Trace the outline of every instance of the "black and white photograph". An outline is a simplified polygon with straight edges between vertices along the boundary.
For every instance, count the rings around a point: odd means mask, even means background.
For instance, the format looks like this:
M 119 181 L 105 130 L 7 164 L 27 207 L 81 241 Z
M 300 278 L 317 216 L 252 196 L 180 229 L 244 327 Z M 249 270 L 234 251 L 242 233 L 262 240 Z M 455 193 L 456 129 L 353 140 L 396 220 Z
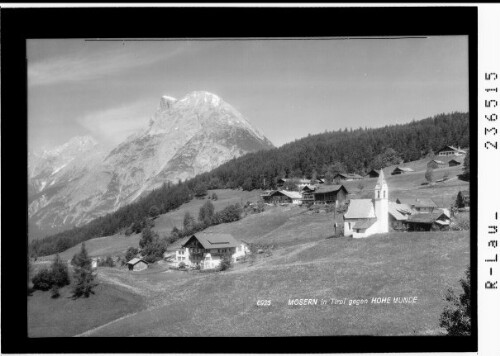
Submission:
M 266 336 L 331 335 L 463 335 L 471 331 L 466 301 L 460 302 L 470 283 L 469 138 L 467 37 L 463 36 L 435 36 L 414 38 L 208 40 L 28 40 L 29 229 L 32 294 L 28 297 L 29 337 L 78 336 Z
M 429 340 L 428 348 L 441 342 L 470 350 L 477 346 L 476 218 L 477 190 L 477 110 L 474 55 L 478 40 L 466 30 L 399 30 L 335 30 L 293 31 L 291 24 L 300 16 L 284 17 L 288 34 L 277 31 L 231 32 L 237 16 L 228 21 L 225 33 L 203 27 L 213 22 L 224 28 L 223 16 L 207 17 L 193 30 L 186 28 L 170 32 L 124 31 L 121 25 L 106 36 L 95 31 L 51 32 L 57 25 L 50 25 L 46 35 L 25 35 L 26 146 L 27 164 L 25 256 L 27 260 L 26 336 L 34 346 L 68 337 L 86 338 L 91 343 L 99 338 L 120 338 L 125 346 L 131 338 L 170 338 L 190 345 L 189 338 L 205 338 L 203 344 L 229 337 L 275 338 L 288 345 L 317 340 L 303 337 L 328 337 L 332 353 L 336 337 L 342 341 L 342 351 L 359 350 L 363 345 L 356 338 L 372 341 L 383 338 L 407 340 L 419 350 L 418 339 Z M 357 13 L 352 9 L 343 11 L 345 24 Z M 182 343 L 164 341 L 182 353 Z M 237 353 L 254 350 L 249 346 L 230 350 Z M 163 11 L 166 18 L 175 18 L 176 12 Z M 185 8 L 176 19 L 180 22 L 189 11 Z M 262 25 L 272 17 L 263 10 Z

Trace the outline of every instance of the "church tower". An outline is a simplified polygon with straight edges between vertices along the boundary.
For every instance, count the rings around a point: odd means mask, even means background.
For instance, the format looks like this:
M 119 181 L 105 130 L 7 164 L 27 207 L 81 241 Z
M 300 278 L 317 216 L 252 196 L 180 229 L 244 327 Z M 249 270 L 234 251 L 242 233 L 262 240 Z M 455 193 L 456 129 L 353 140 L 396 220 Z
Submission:
M 374 191 L 374 200 L 375 212 L 377 219 L 378 233 L 385 233 L 389 232 L 389 225 L 388 202 L 388 187 L 384 175 L 382 168 L 376 185 Z

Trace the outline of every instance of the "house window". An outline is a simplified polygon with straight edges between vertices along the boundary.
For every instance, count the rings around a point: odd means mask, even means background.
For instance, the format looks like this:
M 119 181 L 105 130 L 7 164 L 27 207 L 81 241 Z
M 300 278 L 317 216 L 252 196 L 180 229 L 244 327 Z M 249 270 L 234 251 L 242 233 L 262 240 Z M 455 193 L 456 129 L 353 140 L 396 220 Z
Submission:
M 349 221 L 348 226 L 350 230 L 351 228 L 351 223 Z

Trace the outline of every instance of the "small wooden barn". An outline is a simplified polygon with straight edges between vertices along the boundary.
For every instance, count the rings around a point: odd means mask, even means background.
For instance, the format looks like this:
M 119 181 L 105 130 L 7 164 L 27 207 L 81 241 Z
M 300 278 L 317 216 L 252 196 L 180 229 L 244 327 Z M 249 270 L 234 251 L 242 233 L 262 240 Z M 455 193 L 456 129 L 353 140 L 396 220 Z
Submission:
M 345 201 L 347 197 L 348 192 L 346 188 L 342 185 L 323 185 L 314 191 L 314 204 L 339 204 Z
M 148 263 L 142 259 L 140 258 L 134 258 L 127 262 L 128 268 L 129 270 L 136 271 L 140 271 L 145 269 L 148 268 Z
M 334 176 L 334 180 L 345 181 L 351 181 L 356 180 L 363 179 L 363 177 L 357 174 L 347 173 L 338 173 Z
M 392 172 L 391 175 L 395 175 L 407 173 L 414 172 L 414 170 L 408 167 L 401 167 L 397 166 Z
M 427 163 L 427 167 L 433 169 L 442 168 L 446 166 L 445 162 L 444 162 L 440 160 L 433 159 Z
M 380 172 L 374 169 L 373 169 L 365 175 L 367 176 L 365 177 L 370 178 L 378 178 L 380 174 Z

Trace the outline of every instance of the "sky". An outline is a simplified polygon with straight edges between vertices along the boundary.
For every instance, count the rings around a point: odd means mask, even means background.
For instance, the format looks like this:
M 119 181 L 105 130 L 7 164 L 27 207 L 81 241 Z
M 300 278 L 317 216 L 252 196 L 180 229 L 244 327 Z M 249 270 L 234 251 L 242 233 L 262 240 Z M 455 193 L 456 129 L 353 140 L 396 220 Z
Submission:
M 30 150 L 48 149 L 62 144 L 75 136 L 89 135 L 105 145 L 114 146 L 136 131 L 145 128 L 158 107 L 161 95 L 168 95 L 179 99 L 193 91 L 204 90 L 216 94 L 240 111 L 247 120 L 277 146 L 311 134 L 347 128 L 374 127 L 403 123 L 453 111 L 468 111 L 468 69 L 466 36 L 441 36 L 425 38 L 401 39 L 264 40 L 156 41 L 88 41 L 76 39 L 66 40 L 27 40 L 28 78 L 28 146 Z

